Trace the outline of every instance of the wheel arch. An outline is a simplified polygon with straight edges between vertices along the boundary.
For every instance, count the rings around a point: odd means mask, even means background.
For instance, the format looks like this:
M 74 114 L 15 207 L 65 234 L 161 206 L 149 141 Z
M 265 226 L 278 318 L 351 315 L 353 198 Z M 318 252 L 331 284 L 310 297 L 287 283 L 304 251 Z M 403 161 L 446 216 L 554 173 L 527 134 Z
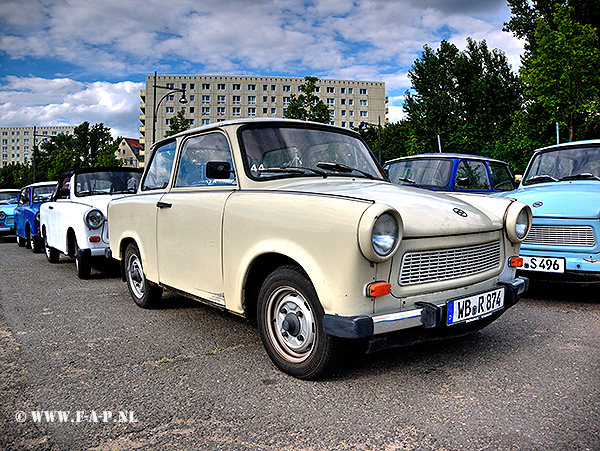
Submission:
M 126 262 L 124 257 L 127 247 L 132 243 L 139 247 L 137 241 L 132 237 L 125 237 L 119 242 L 118 251 L 119 255 L 115 257 L 118 257 L 122 281 L 125 282 L 127 281 L 125 267 Z
M 248 268 L 244 282 L 242 297 L 242 304 L 245 316 L 252 322 L 256 322 L 256 311 L 259 292 L 265 279 L 275 270 L 280 267 L 288 265 L 294 265 L 306 275 L 306 272 L 299 263 L 290 257 L 279 253 L 267 253 L 258 256 L 252 261 Z

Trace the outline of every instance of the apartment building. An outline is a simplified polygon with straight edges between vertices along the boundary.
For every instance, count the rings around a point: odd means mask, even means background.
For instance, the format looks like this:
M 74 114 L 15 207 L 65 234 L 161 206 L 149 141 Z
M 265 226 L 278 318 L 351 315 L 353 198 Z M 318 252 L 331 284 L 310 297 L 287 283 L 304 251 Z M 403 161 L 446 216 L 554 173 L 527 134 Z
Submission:
M 183 110 L 194 127 L 230 119 L 252 117 L 282 118 L 293 94 L 298 95 L 305 78 L 278 77 L 242 76 L 160 75 L 146 75 L 145 90 L 141 92 L 140 141 L 147 152 L 153 142 L 163 138 L 169 129 L 172 117 Z M 356 127 L 362 122 L 376 124 L 386 122 L 386 111 L 385 83 L 372 81 L 334 80 L 323 79 L 317 82 L 317 94 L 330 110 L 330 124 L 348 128 Z
M 13 127 L 0 127 L 0 159 L 2 167 L 12 164 L 19 163 L 25 163 L 33 158 L 33 146 L 41 144 L 44 141 L 60 134 L 73 134 L 76 126 L 17 126 Z

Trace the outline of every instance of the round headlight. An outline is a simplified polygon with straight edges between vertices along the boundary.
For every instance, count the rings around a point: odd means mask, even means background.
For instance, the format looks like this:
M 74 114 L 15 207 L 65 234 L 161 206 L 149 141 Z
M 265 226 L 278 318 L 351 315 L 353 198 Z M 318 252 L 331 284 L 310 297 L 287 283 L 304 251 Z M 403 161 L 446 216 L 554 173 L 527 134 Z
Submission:
M 372 243 L 373 249 L 377 255 L 384 257 L 388 256 L 393 251 L 398 240 L 398 224 L 395 218 L 387 213 L 380 216 L 375 222 L 372 232 Z
M 40 212 L 38 211 L 35 216 L 35 219 L 39 224 L 40 220 Z
M 100 210 L 96 209 L 92 209 L 87 212 L 85 216 L 85 221 L 88 226 L 93 229 L 99 228 L 104 222 L 104 215 Z
M 6 218 L 6 214 L 2 211 L 0 211 L 0 220 L 4 220 Z
M 532 213 L 530 208 L 528 205 L 518 202 L 513 202 L 507 210 L 506 217 L 506 229 L 509 239 L 514 243 L 521 243 L 525 238 L 530 229 L 532 221 Z
M 390 258 L 396 251 L 402 238 L 403 232 L 403 226 L 402 219 L 399 213 L 388 206 L 380 204 L 374 204 L 365 211 L 360 221 L 358 229 L 358 242 L 361 252 L 365 258 L 372 262 L 382 262 Z

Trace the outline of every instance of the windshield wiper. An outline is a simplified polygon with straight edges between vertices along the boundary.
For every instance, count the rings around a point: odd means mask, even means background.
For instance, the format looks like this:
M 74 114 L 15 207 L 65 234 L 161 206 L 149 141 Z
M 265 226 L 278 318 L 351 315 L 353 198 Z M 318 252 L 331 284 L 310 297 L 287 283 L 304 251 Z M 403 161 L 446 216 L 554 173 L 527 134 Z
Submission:
M 400 177 L 399 179 L 398 177 L 398 181 L 410 184 L 411 185 L 417 185 L 416 182 L 417 181 L 412 180 L 412 179 Z
M 329 175 L 322 171 L 313 168 L 300 166 L 295 166 L 293 167 L 282 167 L 274 168 L 276 167 L 259 169 L 258 171 L 259 175 L 262 172 L 286 173 L 297 173 L 304 174 L 309 171 L 324 177 L 325 178 Z
M 547 182 L 558 182 L 559 180 L 549 175 L 545 174 L 543 175 L 536 175 L 526 180 L 525 184 L 533 184 Z
M 317 167 L 328 170 L 333 171 L 337 171 L 345 173 L 357 172 L 368 178 L 372 180 L 376 177 L 369 173 L 356 168 L 353 168 L 344 164 L 327 162 L 318 162 Z
M 581 173 L 579 174 L 563 177 L 559 180 L 563 181 L 568 180 L 584 180 L 588 179 L 595 180 L 600 180 L 600 177 L 596 176 L 591 173 Z

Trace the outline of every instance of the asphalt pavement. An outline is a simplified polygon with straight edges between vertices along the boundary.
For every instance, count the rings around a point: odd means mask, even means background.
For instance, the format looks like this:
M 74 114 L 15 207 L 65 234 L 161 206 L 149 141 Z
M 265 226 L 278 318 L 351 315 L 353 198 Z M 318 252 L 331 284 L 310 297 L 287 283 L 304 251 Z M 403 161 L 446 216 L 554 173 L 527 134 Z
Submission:
M 483 331 L 458 339 L 385 351 L 353 359 L 328 379 L 312 382 L 297 380 L 275 369 L 262 347 L 256 327 L 246 320 L 167 292 L 161 307 L 146 311 L 136 306 L 116 273 L 93 271 L 91 280 L 78 280 L 73 261 L 63 256 L 59 264 L 48 264 L 44 254 L 34 254 L 7 238 L 0 240 L 0 450 L 279 450 L 284 451 L 365 450 L 600 450 L 600 287 L 536 286 L 515 306 Z

